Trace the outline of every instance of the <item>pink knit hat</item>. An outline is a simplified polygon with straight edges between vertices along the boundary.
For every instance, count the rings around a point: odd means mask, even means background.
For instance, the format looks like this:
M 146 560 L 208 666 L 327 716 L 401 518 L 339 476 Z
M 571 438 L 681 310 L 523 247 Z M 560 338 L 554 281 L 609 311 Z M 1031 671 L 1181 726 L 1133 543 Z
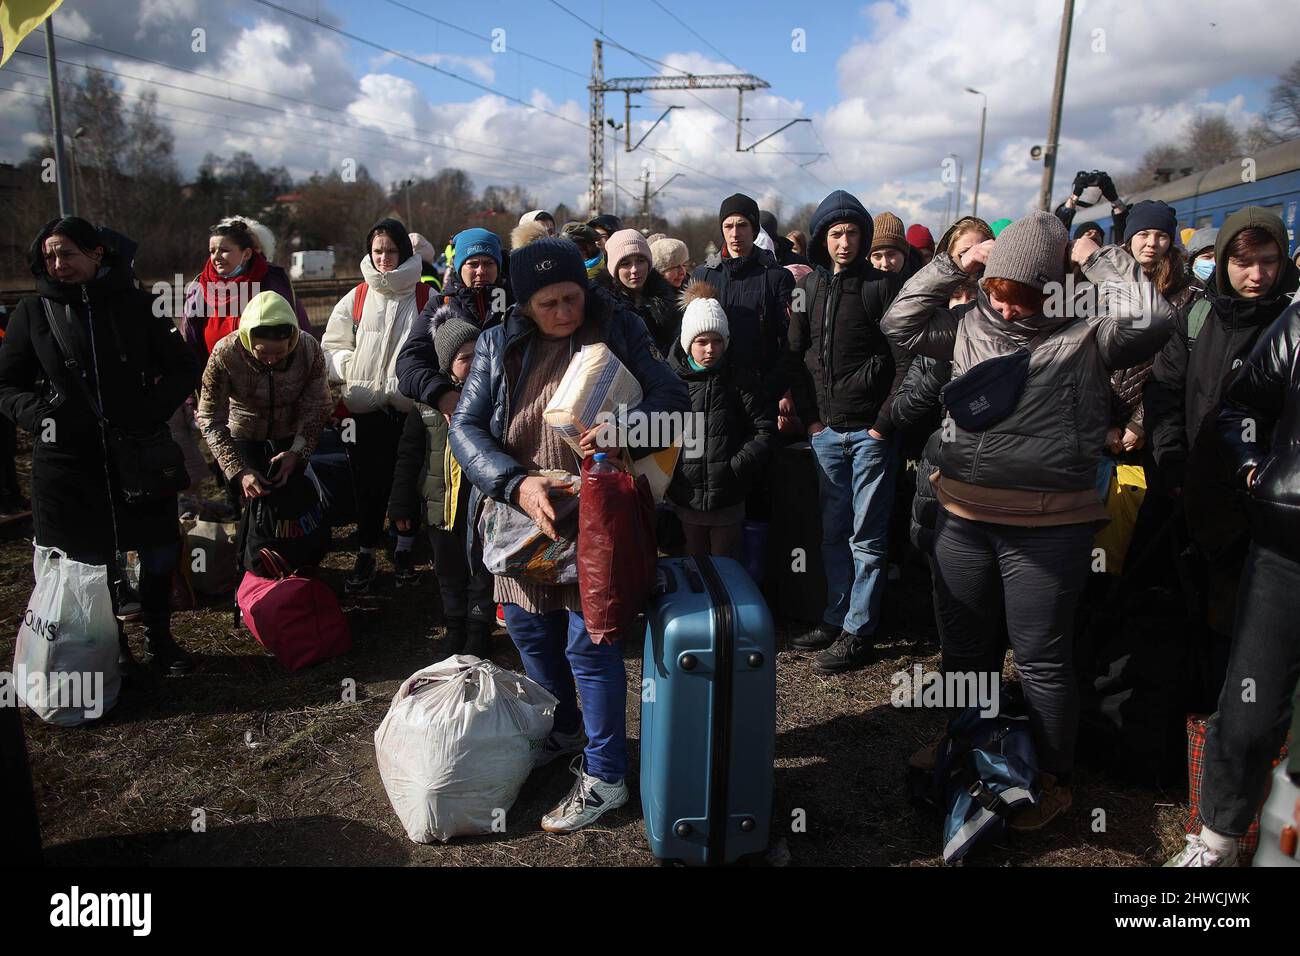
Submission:
M 620 261 L 630 255 L 642 255 L 649 265 L 653 260 L 649 244 L 638 230 L 629 228 L 617 231 L 608 237 L 605 244 L 605 252 L 608 270 L 611 276 L 617 276 L 617 268 Z

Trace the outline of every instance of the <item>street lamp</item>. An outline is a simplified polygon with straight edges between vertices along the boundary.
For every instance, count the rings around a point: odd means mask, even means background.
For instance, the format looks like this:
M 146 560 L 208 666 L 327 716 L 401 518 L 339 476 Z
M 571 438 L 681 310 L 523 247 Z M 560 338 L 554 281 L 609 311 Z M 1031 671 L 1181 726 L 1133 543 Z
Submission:
M 73 199 L 73 215 L 80 215 L 79 196 L 79 179 L 77 167 L 75 141 L 87 134 L 86 126 L 79 126 L 69 140 L 71 167 L 71 180 Z
M 981 126 L 973 204 L 972 217 L 978 216 L 978 202 L 980 187 L 980 177 L 982 165 L 982 159 L 984 148 L 987 110 L 987 95 L 973 88 L 965 87 L 966 92 L 982 96 L 983 100 L 981 118 Z

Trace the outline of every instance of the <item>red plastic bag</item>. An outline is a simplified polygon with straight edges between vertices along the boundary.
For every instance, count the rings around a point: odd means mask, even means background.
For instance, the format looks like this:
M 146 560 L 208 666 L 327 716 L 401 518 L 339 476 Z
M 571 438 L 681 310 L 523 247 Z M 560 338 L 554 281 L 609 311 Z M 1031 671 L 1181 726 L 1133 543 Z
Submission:
M 582 610 L 587 631 L 595 643 L 617 642 L 646 608 L 655 579 L 657 556 L 654 526 L 654 500 L 646 478 L 635 478 L 618 464 L 613 472 L 592 474 L 593 455 L 583 459 L 581 492 L 579 498 L 579 531 L 577 551 L 578 579 Z

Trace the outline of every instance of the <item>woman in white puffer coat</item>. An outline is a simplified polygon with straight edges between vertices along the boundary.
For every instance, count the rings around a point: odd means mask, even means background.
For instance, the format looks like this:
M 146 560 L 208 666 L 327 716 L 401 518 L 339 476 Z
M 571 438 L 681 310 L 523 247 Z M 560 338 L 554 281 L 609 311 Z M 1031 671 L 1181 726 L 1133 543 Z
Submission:
M 347 417 L 342 428 L 357 497 L 359 554 L 345 586 L 349 592 L 368 591 L 377 573 L 373 550 L 381 539 L 402 424 L 412 402 L 397 390 L 396 358 L 429 293 L 420 280 L 423 262 L 413 251 L 406 226 L 394 219 L 383 219 L 372 228 L 367 239 L 368 254 L 360 261 L 363 282 L 348 293 L 335 305 L 322 340 L 331 386 L 340 386 Z M 412 547 L 414 535 L 398 539 L 398 549 Z

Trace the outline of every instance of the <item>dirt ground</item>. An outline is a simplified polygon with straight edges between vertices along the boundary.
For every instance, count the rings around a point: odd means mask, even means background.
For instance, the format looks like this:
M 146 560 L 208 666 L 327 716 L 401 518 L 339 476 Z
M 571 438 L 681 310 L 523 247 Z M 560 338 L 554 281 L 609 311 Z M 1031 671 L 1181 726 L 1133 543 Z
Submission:
M 381 557 L 381 580 L 372 595 L 342 599 L 355 647 L 345 656 L 290 675 L 233 618 L 233 598 L 173 616 L 174 632 L 201 661 L 191 677 L 128 682 L 117 706 L 97 724 L 71 730 L 49 726 L 23 711 L 47 860 L 52 865 L 221 865 L 652 866 L 637 798 L 640 646 L 626 646 L 631 801 L 587 830 L 566 837 L 542 833 L 538 820 L 568 789 L 572 777 L 562 760 L 531 776 L 507 817 L 507 833 L 429 846 L 410 843 L 391 809 L 375 766 L 373 735 L 402 679 L 442 656 L 436 581 L 426 564 L 417 588 L 396 590 L 387 557 Z M 919 585 L 902 589 L 881 659 L 864 671 L 827 678 L 812 671 L 810 656 L 783 648 L 803 626 L 779 622 L 778 717 L 771 865 L 940 866 L 940 818 L 908 804 L 903 768 L 909 754 L 940 731 L 942 718 L 933 711 L 896 709 L 890 705 L 891 675 L 919 663 L 929 669 L 939 664 L 927 591 Z M 970 863 L 982 866 L 1157 866 L 1181 845 L 1186 792 L 1144 790 L 1082 769 L 1075 774 L 1074 807 L 1066 818 L 1046 830 L 989 848 Z M 16 631 L 32 586 L 30 541 L 21 538 L 0 543 L 0 661 L 11 662 Z M 348 537 L 338 531 L 324 577 L 339 594 L 351 560 Z M 499 631 L 492 658 L 501 665 L 522 671 L 510 639 Z M 132 647 L 144 654 L 138 625 L 130 625 Z M 355 702 L 344 701 L 344 682 L 355 681 Z

